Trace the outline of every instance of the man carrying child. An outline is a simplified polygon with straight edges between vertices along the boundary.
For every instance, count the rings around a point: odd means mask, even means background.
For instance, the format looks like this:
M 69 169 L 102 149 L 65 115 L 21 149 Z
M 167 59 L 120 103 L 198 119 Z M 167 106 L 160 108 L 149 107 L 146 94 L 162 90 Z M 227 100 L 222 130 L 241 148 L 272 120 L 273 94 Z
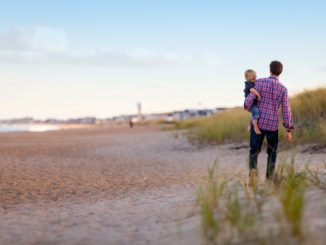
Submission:
M 251 126 L 250 135 L 250 153 L 249 162 L 250 176 L 249 185 L 256 181 L 255 180 L 257 176 L 257 164 L 258 154 L 260 153 L 263 141 L 266 135 L 267 143 L 268 143 L 267 150 L 268 157 L 267 162 L 266 179 L 272 179 L 276 163 L 278 143 L 279 110 L 280 105 L 282 107 L 283 125 L 287 131 L 287 140 L 291 142 L 292 136 L 293 122 L 291 110 L 289 101 L 287 88 L 279 81 L 279 77 L 283 70 L 283 66 L 281 62 L 277 61 L 273 61 L 270 65 L 270 77 L 255 80 L 254 89 L 259 93 L 260 97 L 256 103 L 257 95 L 251 92 L 246 98 L 244 104 L 244 108 L 249 112 L 255 101 L 258 111 L 259 114 L 258 119 L 258 125 L 259 131 L 255 130 L 253 125 Z

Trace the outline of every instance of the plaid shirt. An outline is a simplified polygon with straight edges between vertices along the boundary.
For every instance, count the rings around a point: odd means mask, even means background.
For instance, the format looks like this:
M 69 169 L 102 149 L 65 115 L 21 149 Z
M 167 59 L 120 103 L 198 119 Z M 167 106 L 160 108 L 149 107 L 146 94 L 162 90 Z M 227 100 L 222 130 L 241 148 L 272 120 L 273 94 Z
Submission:
M 259 112 L 260 117 L 258 123 L 259 128 L 263 130 L 274 131 L 278 130 L 279 120 L 279 108 L 282 104 L 283 126 L 288 129 L 293 129 L 293 122 L 290 105 L 289 103 L 288 92 L 285 86 L 279 81 L 277 77 L 271 76 L 270 77 L 256 80 L 255 85 L 255 89 L 260 93 L 261 99 L 257 104 Z M 249 111 L 256 97 L 256 96 L 251 93 L 246 97 L 244 104 L 244 108 Z

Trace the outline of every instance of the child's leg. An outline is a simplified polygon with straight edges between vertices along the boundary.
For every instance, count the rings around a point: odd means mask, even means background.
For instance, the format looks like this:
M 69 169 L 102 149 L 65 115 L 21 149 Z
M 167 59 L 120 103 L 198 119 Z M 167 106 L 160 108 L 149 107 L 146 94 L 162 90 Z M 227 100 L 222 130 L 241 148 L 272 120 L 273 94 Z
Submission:
M 255 119 L 253 120 L 252 121 L 252 125 L 253 123 L 254 130 L 256 134 L 261 134 L 261 132 L 258 126 L 258 121 L 259 120 Z
M 257 134 L 261 134 L 261 132 L 258 126 L 259 113 L 258 108 L 256 105 L 253 105 L 251 109 L 253 119 L 252 122 L 254 129 L 255 133 Z

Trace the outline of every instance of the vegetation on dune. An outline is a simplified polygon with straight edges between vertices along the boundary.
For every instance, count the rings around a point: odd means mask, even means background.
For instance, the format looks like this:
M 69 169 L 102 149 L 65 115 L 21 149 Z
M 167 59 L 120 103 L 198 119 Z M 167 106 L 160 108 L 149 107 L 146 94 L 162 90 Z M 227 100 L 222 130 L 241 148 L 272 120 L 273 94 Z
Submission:
M 283 162 L 276 172 L 274 181 L 257 182 L 256 186 L 250 187 L 246 185 L 247 176 L 238 175 L 227 178 L 220 172 L 216 164 L 208 170 L 208 176 L 207 181 L 202 185 L 198 194 L 198 204 L 201 216 L 202 232 L 205 244 L 275 244 L 275 242 L 281 242 L 281 244 L 311 244 L 312 241 L 305 243 L 314 231 L 305 228 L 311 225 L 303 218 L 306 211 L 306 192 L 312 189 L 324 191 L 326 186 L 323 180 L 326 176 L 324 171 L 320 171 L 305 169 L 298 172 L 293 161 L 290 163 Z
M 190 129 L 190 139 L 212 143 L 224 143 L 230 141 L 245 141 L 249 136 L 247 130 L 249 122 L 250 114 L 242 108 L 234 108 L 215 115 L 211 117 L 192 119 L 183 121 L 175 122 L 174 129 Z M 299 94 L 294 96 L 290 99 L 295 126 L 294 135 L 294 143 L 316 143 L 326 145 L 326 87 L 313 90 L 307 90 Z M 280 137 L 285 136 L 285 131 L 280 124 Z M 282 123 L 282 117 L 279 122 Z
M 308 90 L 295 96 L 291 101 L 291 103 L 293 110 L 293 115 L 296 126 L 299 129 L 295 131 L 301 143 L 313 142 L 320 143 L 326 146 L 326 88 L 320 88 L 315 90 Z
M 216 163 L 208 172 L 207 182 L 202 185 L 198 194 L 198 204 L 201 216 L 202 232 L 205 244 L 214 244 L 313 244 L 312 238 L 316 235 L 314 230 L 309 229 L 310 222 L 307 218 L 307 194 L 311 190 L 326 191 L 326 165 L 321 169 L 312 170 L 307 167 L 299 171 L 294 162 L 293 158 L 290 163 L 281 160 L 272 181 L 267 180 L 264 182 L 258 179 L 254 186 L 248 187 L 247 183 L 248 179 L 247 172 L 230 176 L 222 173 Z M 221 143 L 248 140 L 249 134 L 247 130 L 250 114 L 241 108 L 234 108 L 211 117 L 194 119 L 175 123 L 176 128 L 189 130 L 191 138 L 200 141 L 215 143 Z M 296 128 L 294 132 L 295 143 L 317 143 L 326 147 L 326 88 L 321 88 L 314 90 L 308 90 L 291 98 L 292 110 Z M 285 129 L 280 129 L 280 137 L 285 136 Z

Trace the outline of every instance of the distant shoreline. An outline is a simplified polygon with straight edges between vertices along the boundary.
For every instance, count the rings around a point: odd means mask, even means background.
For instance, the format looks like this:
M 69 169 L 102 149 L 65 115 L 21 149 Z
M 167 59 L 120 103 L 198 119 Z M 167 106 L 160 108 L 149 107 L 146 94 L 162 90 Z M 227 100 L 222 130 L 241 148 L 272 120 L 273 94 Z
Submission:
M 85 128 L 94 127 L 94 125 L 80 124 L 54 124 L 34 123 L 28 124 L 20 123 L 22 124 L 16 123 L 18 124 L 0 124 L 0 133 L 4 133 L 25 132 L 43 132 L 56 131 L 72 129 L 80 129 Z

